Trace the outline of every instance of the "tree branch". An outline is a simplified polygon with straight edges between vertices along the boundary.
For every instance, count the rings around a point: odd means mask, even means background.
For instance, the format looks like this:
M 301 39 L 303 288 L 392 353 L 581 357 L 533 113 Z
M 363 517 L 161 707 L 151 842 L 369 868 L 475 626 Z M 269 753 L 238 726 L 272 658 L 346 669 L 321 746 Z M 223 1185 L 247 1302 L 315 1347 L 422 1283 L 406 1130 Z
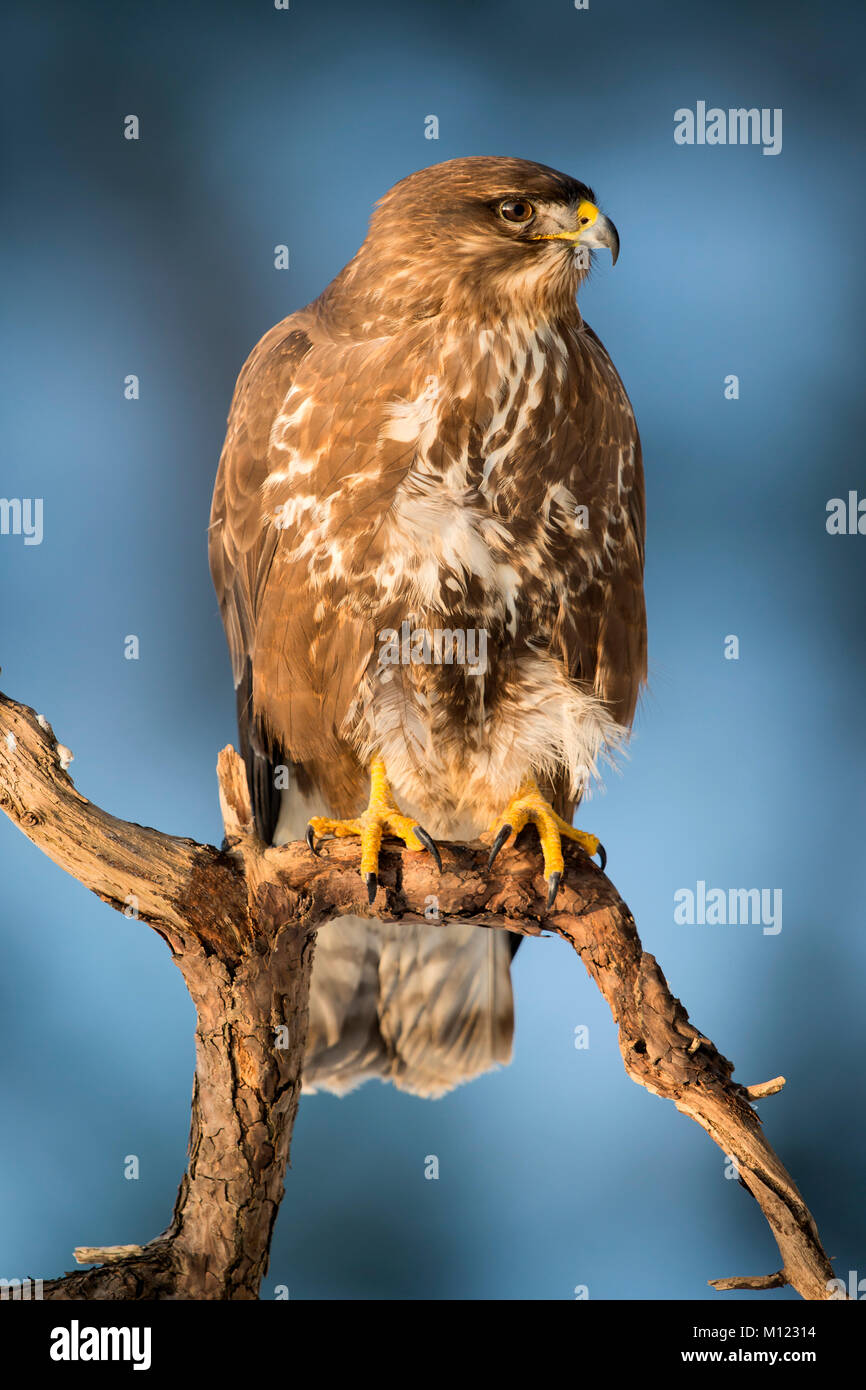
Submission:
M 374 916 L 386 921 L 426 921 L 431 898 L 437 902 L 440 924 L 461 921 L 532 936 L 553 931 L 573 946 L 606 999 L 619 1029 L 619 1043 L 627 1075 L 698 1122 L 737 1166 L 741 1181 L 759 1203 L 778 1245 L 783 1263 L 778 1274 L 713 1281 L 716 1288 L 769 1288 L 789 1284 L 808 1300 L 830 1299 L 833 1272 L 804 1199 L 765 1137 L 750 1101 L 782 1089 L 783 1077 L 747 1089 L 732 1080 L 733 1065 L 691 1023 L 651 954 L 643 951 L 632 916 L 607 877 L 572 843 L 565 847 L 567 873 L 553 912 L 545 911 L 546 888 L 536 847 L 520 845 L 501 854 L 490 872 L 479 844 L 443 844 L 441 877 L 428 855 L 413 855 L 389 841 L 382 851 L 378 896 L 371 910 L 358 869 L 358 845 L 345 841 L 328 841 L 316 857 L 302 842 L 274 849 L 255 836 L 243 765 L 232 749 L 222 751 L 218 770 L 227 848 L 223 851 L 116 819 L 81 797 L 65 769 L 71 755 L 57 744 L 49 725 L 32 711 L 0 694 L 0 806 L 25 834 L 59 865 L 111 905 L 147 922 L 167 940 L 197 1008 L 197 1051 L 189 1161 L 168 1230 L 144 1247 L 80 1247 L 77 1257 L 102 1263 L 43 1285 L 45 1298 L 256 1298 L 265 1271 L 300 1092 L 315 927 L 337 915 Z

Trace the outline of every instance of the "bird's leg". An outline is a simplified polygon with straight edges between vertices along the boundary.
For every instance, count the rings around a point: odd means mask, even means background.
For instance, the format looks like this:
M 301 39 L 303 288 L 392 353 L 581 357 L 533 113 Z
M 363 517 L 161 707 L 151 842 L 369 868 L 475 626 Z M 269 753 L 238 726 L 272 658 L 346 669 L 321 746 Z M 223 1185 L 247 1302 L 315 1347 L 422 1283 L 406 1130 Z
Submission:
M 488 863 L 488 869 L 508 840 L 512 841 L 529 822 L 537 827 L 543 853 L 544 875 L 549 887 L 547 906 L 552 907 L 556 897 L 564 869 L 561 841 L 563 836 L 577 842 L 589 856 L 599 853 L 602 870 L 606 864 L 606 852 L 597 837 L 574 828 L 559 816 L 540 791 L 534 778 L 530 777 L 524 781 L 503 812 L 481 838 L 486 843 L 492 842 Z
M 369 804 L 360 817 L 352 819 L 311 818 L 308 824 L 306 839 L 311 850 L 316 853 L 315 837 L 333 836 L 338 837 L 357 835 L 361 841 L 361 874 L 366 884 L 370 904 L 374 901 L 378 884 L 378 859 L 383 836 L 389 834 L 401 839 L 409 850 L 416 851 L 427 849 L 432 855 L 440 871 L 442 866 L 438 849 L 429 834 L 411 818 L 403 815 L 396 804 L 388 781 L 383 758 L 377 754 L 371 759 L 370 772 L 371 782 Z

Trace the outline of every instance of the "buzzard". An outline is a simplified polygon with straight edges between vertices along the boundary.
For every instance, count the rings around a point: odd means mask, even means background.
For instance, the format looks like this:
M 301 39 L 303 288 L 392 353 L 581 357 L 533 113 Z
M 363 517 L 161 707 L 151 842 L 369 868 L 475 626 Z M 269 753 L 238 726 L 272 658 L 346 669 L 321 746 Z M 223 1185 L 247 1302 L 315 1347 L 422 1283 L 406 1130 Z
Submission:
M 630 726 L 646 668 L 643 475 L 638 431 L 625 389 L 601 342 L 581 317 L 575 298 L 596 247 L 618 254 L 618 234 L 588 186 L 551 168 L 517 158 L 460 158 L 409 175 L 380 199 L 359 252 L 314 302 L 270 329 L 246 361 L 236 386 L 213 499 L 209 554 L 237 686 L 239 731 L 260 835 L 270 841 L 357 835 L 371 904 L 376 896 L 379 845 L 386 834 L 439 859 L 434 837 L 471 840 L 485 832 L 492 854 L 530 823 L 540 835 L 551 903 L 563 874 L 562 836 L 596 853 L 598 839 L 572 827 L 573 808 Z M 437 1096 L 510 1056 L 513 1020 L 509 937 L 472 926 L 394 925 L 344 916 L 319 930 L 314 965 L 304 1086 L 342 1093 L 374 1075 L 420 1095 Z

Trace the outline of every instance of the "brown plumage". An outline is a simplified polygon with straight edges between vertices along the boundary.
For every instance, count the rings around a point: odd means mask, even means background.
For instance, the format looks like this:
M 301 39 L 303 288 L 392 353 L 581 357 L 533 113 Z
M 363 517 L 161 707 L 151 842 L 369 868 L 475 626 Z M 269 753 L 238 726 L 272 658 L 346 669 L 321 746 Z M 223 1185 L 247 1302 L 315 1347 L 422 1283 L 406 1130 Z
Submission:
M 643 586 L 644 498 L 639 438 L 628 398 L 603 346 L 579 313 L 574 297 L 587 271 L 579 247 L 617 244 L 613 227 L 596 212 L 592 190 L 561 173 L 521 159 L 460 159 L 411 175 L 381 199 L 360 252 L 316 301 L 270 330 L 247 360 L 237 384 L 213 501 L 209 551 L 238 689 L 240 734 L 261 833 L 296 836 L 308 815 L 356 816 L 366 803 L 368 759 L 379 751 L 400 806 L 436 836 L 473 837 L 489 824 L 526 776 L 534 775 L 567 820 L 596 768 L 630 724 L 647 665 Z M 358 924 L 356 962 L 345 922 L 320 933 L 318 961 L 328 960 L 328 940 L 348 941 L 315 980 L 308 1076 L 340 1090 L 369 1074 L 390 1076 L 408 1088 L 435 1094 L 509 1054 L 511 1008 L 507 959 L 472 929 L 419 928 L 393 968 L 412 998 L 415 1040 L 385 1020 L 399 1014 L 381 928 Z M 487 667 L 383 660 L 405 623 L 413 632 L 484 633 Z M 273 766 L 289 768 L 290 790 L 279 796 Z M 475 969 L 488 972 L 490 987 L 475 998 Z M 439 1021 L 424 1018 L 424 998 L 438 1000 Z M 366 1039 L 341 1057 L 340 1038 Z

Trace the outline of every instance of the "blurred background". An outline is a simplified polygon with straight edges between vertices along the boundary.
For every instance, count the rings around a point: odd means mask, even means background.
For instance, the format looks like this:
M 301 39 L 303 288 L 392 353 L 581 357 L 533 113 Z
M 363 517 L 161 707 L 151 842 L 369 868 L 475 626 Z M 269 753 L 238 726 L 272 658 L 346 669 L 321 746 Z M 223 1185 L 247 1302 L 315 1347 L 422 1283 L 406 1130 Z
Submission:
M 270 325 L 313 298 L 357 250 L 374 200 L 409 171 L 462 154 L 509 154 L 540 160 L 589 182 L 622 234 L 620 263 L 601 257 L 580 305 L 621 371 L 641 428 L 648 483 L 647 589 L 652 679 L 625 765 L 581 817 L 607 844 L 610 873 L 693 1021 L 731 1058 L 746 1085 L 784 1073 L 786 1091 L 760 1104 L 769 1137 L 803 1190 L 839 1274 L 866 1276 L 862 1080 L 866 536 L 827 534 L 826 502 L 866 486 L 863 463 L 861 14 L 855 6 L 619 0 L 472 3 L 294 0 L 286 12 L 269 3 L 15 4 L 7 5 L 7 67 L 1 95 L 5 136 L 3 498 L 44 498 L 43 544 L 0 535 L 2 689 L 43 713 L 72 751 L 79 790 L 118 816 L 215 843 L 221 839 L 214 759 L 235 733 L 230 669 L 205 554 L 210 496 L 233 385 L 247 352 Z M 373 1083 L 342 1101 L 323 1095 L 303 1099 L 264 1298 L 284 1283 L 293 1298 L 570 1299 L 582 1284 L 592 1299 L 716 1298 L 707 1279 L 777 1269 L 777 1251 L 762 1217 L 702 1130 L 625 1078 L 610 1015 L 577 958 L 555 939 L 527 942 L 516 959 L 517 1039 L 513 1065 L 431 1104 Z M 162 941 L 92 898 L 3 820 L 0 824 L 0 1275 L 52 1277 L 71 1266 L 74 1245 L 144 1242 L 166 1227 L 185 1161 L 193 1055 L 193 1009 Z M 783 108 L 783 151 L 674 144 L 674 111 L 707 106 Z M 782 889 L 783 927 L 677 925 L 673 894 L 697 885 Z M 289 245 L 290 270 L 274 269 L 276 245 Z M 123 139 L 127 115 L 139 116 L 140 139 Z M 140 399 L 123 398 L 128 374 L 140 377 Z M 137 1182 L 122 1176 L 128 1154 L 141 1160 Z M 439 1157 L 439 1180 L 424 1180 L 426 1156 Z M 739 376 L 739 400 L 724 399 L 727 375 Z M 123 657 L 128 635 L 140 639 L 139 660 Z M 739 660 L 724 659 L 727 637 L 739 638 Z M 438 116 L 439 140 L 425 139 L 427 116 Z

